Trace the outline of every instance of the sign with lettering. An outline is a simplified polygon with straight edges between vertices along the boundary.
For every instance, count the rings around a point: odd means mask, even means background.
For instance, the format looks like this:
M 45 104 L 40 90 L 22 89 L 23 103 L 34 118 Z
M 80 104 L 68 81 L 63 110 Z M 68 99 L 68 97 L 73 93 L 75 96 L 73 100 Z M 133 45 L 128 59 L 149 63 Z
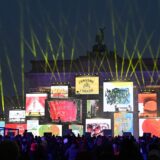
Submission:
M 68 98 L 68 86 L 51 86 L 51 98 Z
M 97 76 L 83 76 L 79 77 L 76 77 L 75 88 L 76 95 L 77 94 L 99 94 L 99 77 Z

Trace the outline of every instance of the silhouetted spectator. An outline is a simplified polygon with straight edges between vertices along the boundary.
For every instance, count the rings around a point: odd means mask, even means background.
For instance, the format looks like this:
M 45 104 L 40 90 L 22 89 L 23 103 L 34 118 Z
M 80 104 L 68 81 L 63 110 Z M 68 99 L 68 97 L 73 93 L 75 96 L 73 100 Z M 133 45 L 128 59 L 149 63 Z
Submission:
M 68 160 L 76 160 L 77 155 L 79 151 L 78 145 L 76 141 L 77 140 L 73 140 L 73 142 L 72 142 L 70 147 L 66 150 L 65 155 L 65 156 L 67 159 Z
M 133 139 L 129 139 L 128 136 L 126 139 L 126 137 L 122 140 L 122 144 L 121 142 L 120 147 L 119 160 L 143 160 L 143 158 L 140 152 L 140 150 L 138 146 L 134 140 Z
M 16 142 L 15 141 L 5 140 L 1 142 L 0 143 L 0 159 L 3 160 L 17 160 L 19 156 L 19 148 Z

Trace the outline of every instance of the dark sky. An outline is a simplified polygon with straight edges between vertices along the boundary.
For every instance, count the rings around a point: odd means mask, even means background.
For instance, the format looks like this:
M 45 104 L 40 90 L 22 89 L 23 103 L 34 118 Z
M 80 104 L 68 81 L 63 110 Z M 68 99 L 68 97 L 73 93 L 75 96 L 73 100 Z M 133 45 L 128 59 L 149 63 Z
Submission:
M 85 55 L 87 51 L 92 50 L 92 46 L 95 41 L 95 36 L 99 28 L 105 26 L 105 43 L 109 50 L 114 50 L 115 45 L 118 54 L 123 55 L 124 45 L 126 40 L 126 46 L 130 56 L 134 50 L 138 50 L 141 54 L 145 48 L 143 57 L 156 57 L 156 53 L 159 47 L 160 41 L 159 37 L 160 33 L 160 0 L 1 0 L 0 7 L 0 59 L 1 73 L 0 80 L 2 81 L 5 94 L 15 94 L 14 83 L 18 90 L 21 90 L 21 75 L 22 73 L 21 68 L 24 63 L 24 71 L 27 72 L 31 69 L 30 60 L 35 59 L 43 59 L 43 52 L 47 51 L 50 58 L 52 57 L 52 53 L 59 53 L 59 58 L 61 58 L 61 51 L 63 47 L 64 49 L 65 60 L 71 58 L 71 52 L 74 47 L 74 57 L 78 57 L 80 55 Z M 31 52 L 30 48 L 32 45 L 32 37 L 36 41 L 35 52 L 35 56 Z M 21 46 L 24 50 L 24 59 L 22 56 Z M 50 51 L 49 40 L 54 52 Z M 47 36 L 49 41 L 47 41 Z

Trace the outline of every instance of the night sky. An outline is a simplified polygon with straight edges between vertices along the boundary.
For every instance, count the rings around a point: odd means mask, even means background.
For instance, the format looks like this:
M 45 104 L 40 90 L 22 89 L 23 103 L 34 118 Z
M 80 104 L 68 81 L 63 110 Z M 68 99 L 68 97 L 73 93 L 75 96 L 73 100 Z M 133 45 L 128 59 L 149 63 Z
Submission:
M 59 53 L 59 58 L 61 58 L 61 50 L 63 45 L 65 55 L 65 59 L 70 59 L 72 50 L 74 47 L 74 56 L 75 58 L 81 55 L 85 55 L 87 51 L 91 51 L 94 43 L 96 34 L 101 27 L 105 27 L 105 43 L 109 50 L 114 50 L 116 45 L 116 50 L 119 55 L 123 54 L 125 40 L 127 39 L 126 47 L 131 56 L 134 50 L 137 50 L 141 53 L 145 49 L 143 57 L 156 57 L 157 50 L 160 46 L 160 0 L 1 0 L 0 7 L 0 62 L 1 74 L 0 78 L 3 84 L 3 88 L 5 95 L 14 95 L 13 82 L 14 81 L 19 92 L 21 89 L 21 75 L 22 73 L 21 68 L 24 63 L 24 71 L 27 72 L 31 70 L 30 60 L 39 59 L 44 59 L 43 55 L 41 51 L 48 51 L 48 57 L 52 58 L 52 53 Z M 34 56 L 30 49 L 32 45 L 32 40 L 33 36 L 37 41 L 36 50 L 36 55 Z M 53 48 L 53 52 L 48 49 L 49 47 L 47 37 L 50 41 L 50 43 Z M 24 48 L 24 59 L 22 56 L 23 50 Z M 12 72 L 14 76 L 10 76 Z M 136 43 L 138 47 L 135 47 Z

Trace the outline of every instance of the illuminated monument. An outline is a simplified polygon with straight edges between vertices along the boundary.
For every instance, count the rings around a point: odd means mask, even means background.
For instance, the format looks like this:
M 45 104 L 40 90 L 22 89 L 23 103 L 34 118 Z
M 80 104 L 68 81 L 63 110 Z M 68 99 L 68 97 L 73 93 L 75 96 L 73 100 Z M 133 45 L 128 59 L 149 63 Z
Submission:
M 47 87 L 54 83 L 65 83 L 69 82 L 71 86 L 75 86 L 75 77 L 78 75 L 98 75 L 100 78 L 100 85 L 101 87 L 104 80 L 129 80 L 134 82 L 134 86 L 136 86 L 140 89 L 144 89 L 148 86 L 152 85 L 154 87 L 159 85 L 160 81 L 159 82 L 160 59 L 144 58 L 140 57 L 136 58 L 131 57 L 131 55 L 127 58 L 119 56 L 118 54 L 112 51 L 109 51 L 104 43 L 104 28 L 101 28 L 99 32 L 96 36 L 96 43 L 93 47 L 91 52 L 88 52 L 86 56 L 80 56 L 79 58 L 70 60 L 51 60 L 47 61 L 43 60 L 35 60 L 31 61 L 32 67 L 30 72 L 26 73 L 27 89 L 32 89 L 43 86 L 43 87 Z
M 104 28 L 101 28 L 96 36 L 96 43 L 93 47 L 91 52 L 88 52 L 86 56 L 80 56 L 79 58 L 70 60 L 51 60 L 47 62 L 43 60 L 37 61 L 31 61 L 32 67 L 31 71 L 25 74 L 26 82 L 26 93 L 32 96 L 36 93 L 47 93 L 48 96 L 46 101 L 45 110 L 45 115 L 41 123 L 63 123 L 83 125 L 85 131 L 91 132 L 91 135 L 96 135 L 98 130 L 100 135 L 102 130 L 111 130 L 112 135 L 121 135 L 128 132 L 133 134 L 136 136 L 141 135 L 145 132 L 152 132 L 152 127 L 155 122 L 158 123 L 160 120 L 155 119 L 159 116 L 160 106 L 159 100 L 160 96 L 159 92 L 160 88 L 160 59 L 142 58 L 141 55 L 138 59 L 128 55 L 128 58 L 119 56 L 117 53 L 109 51 L 104 43 Z M 155 129 L 154 135 L 160 136 L 160 132 Z

